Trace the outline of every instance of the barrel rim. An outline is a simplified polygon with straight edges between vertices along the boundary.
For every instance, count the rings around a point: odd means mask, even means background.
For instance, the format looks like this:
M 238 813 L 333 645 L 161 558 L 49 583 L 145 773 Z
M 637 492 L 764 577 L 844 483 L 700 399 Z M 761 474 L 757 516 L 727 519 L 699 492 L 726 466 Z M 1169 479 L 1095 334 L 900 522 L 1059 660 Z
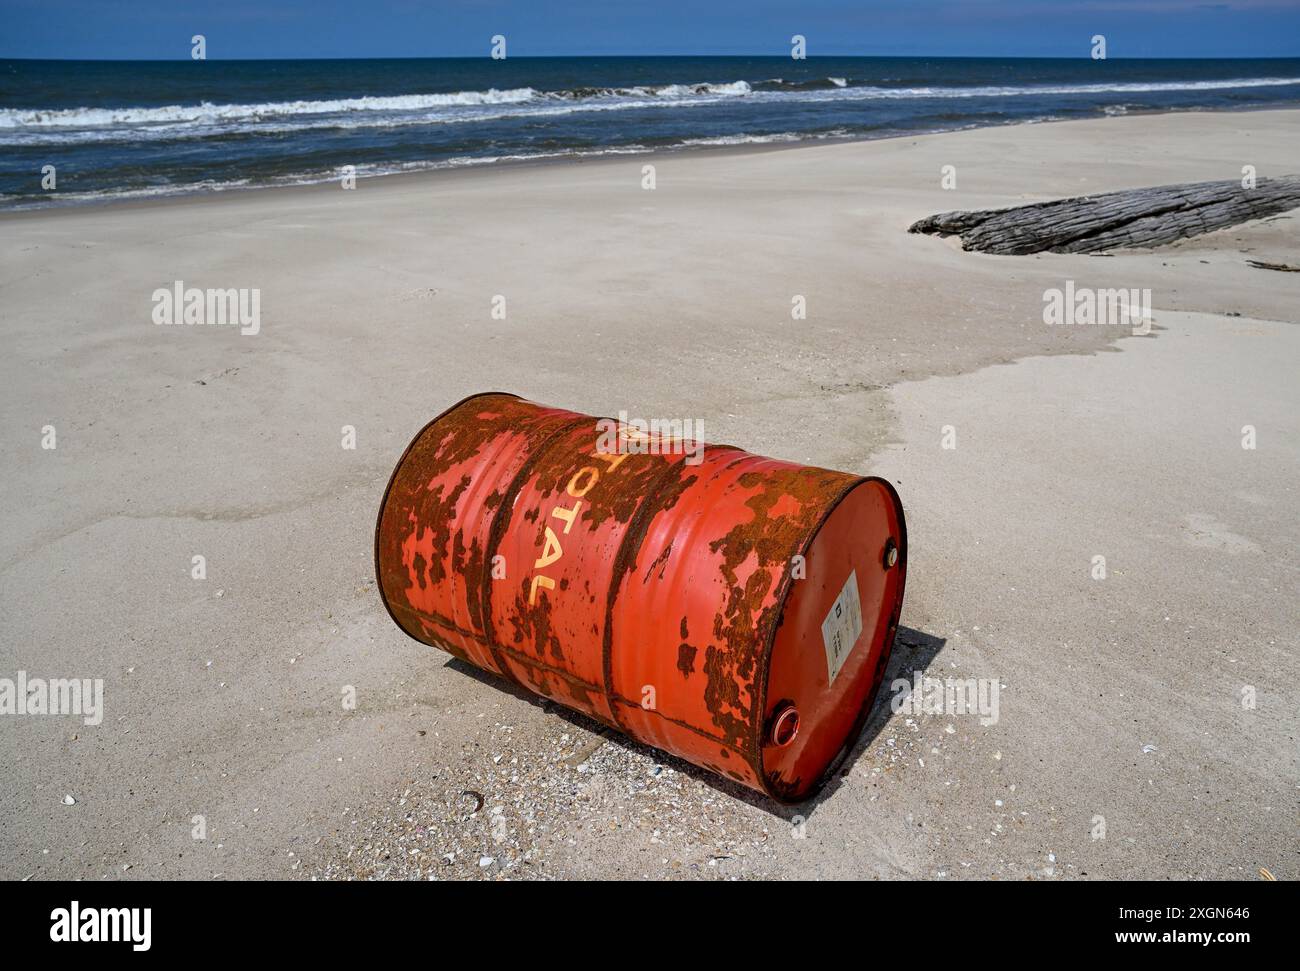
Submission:
M 521 396 L 512 392 L 498 391 L 487 391 L 471 394 L 461 399 L 442 411 L 420 428 L 410 441 L 395 464 L 383 492 L 376 517 L 373 547 L 373 559 L 376 584 L 381 601 L 394 624 L 409 637 L 419 643 L 423 644 L 398 618 L 394 612 L 384 589 L 379 559 L 380 555 L 380 534 L 383 517 L 392 487 L 410 452 L 430 428 L 450 414 L 474 399 L 491 396 L 499 396 L 523 400 Z
M 772 653 L 793 583 L 792 571 L 787 564 L 782 576 L 778 611 L 766 634 L 759 670 L 758 706 L 751 729 L 754 751 L 754 768 L 764 794 L 783 805 L 801 805 L 817 797 L 857 743 L 879 696 L 879 691 L 873 692 L 863 704 L 840 750 L 830 761 L 821 775 L 801 798 L 789 799 L 773 791 L 763 767 L 762 738 L 768 699 L 768 683 Z M 883 485 L 898 515 L 899 529 L 898 541 L 900 577 L 898 592 L 891 610 L 890 622 L 882 648 L 881 664 L 887 665 L 892 653 L 904 596 L 907 556 L 907 530 L 901 498 L 892 483 L 880 476 L 861 476 L 847 486 L 826 508 L 800 547 L 800 554 L 805 556 L 830 517 L 847 497 L 863 485 L 879 483 Z

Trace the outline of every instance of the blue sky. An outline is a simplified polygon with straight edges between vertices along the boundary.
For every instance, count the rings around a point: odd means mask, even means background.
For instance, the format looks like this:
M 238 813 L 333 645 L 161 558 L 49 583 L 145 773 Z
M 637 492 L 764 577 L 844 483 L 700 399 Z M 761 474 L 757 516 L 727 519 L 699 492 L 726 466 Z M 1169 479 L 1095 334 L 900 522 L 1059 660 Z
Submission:
M 0 0 L 0 57 L 188 59 L 192 34 L 206 36 L 208 58 L 486 56 L 492 34 L 506 35 L 511 56 L 595 54 L 788 54 L 791 34 L 806 35 L 809 54 L 1032 56 L 1086 56 L 1093 33 L 1107 36 L 1109 57 L 1300 56 L 1300 0 L 887 0 L 782 0 L 559 0 L 193 0 Z

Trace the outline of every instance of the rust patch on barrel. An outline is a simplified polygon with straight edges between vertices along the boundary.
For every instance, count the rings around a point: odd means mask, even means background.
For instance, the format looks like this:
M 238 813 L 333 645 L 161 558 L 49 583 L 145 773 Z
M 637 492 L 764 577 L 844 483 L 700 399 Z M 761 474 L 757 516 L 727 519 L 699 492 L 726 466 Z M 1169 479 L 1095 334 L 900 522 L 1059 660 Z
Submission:
M 689 632 L 687 615 L 683 615 L 680 622 L 680 635 L 682 640 L 678 648 L 677 669 L 682 672 L 683 678 L 689 678 L 690 674 L 695 672 L 695 660 L 699 649 L 689 643 Z
M 695 673 L 695 659 L 699 649 L 686 642 L 682 642 L 678 648 L 678 657 L 676 667 L 682 674 L 684 678 L 689 678 L 690 674 Z
M 457 539 L 459 548 L 464 551 L 462 561 L 461 571 L 471 584 L 483 582 L 488 575 L 484 551 L 477 538 L 471 544 L 468 550 L 464 549 L 462 536 L 458 532 Z M 478 631 L 486 631 L 490 621 L 482 614 L 482 599 L 477 596 L 471 595 L 466 598 L 471 627 Z
M 486 395 L 472 398 L 439 417 L 417 436 L 402 459 L 385 500 L 384 513 L 405 514 L 406 525 L 398 527 L 397 543 L 406 577 L 392 571 L 381 577 L 381 590 L 402 590 L 408 604 L 414 605 L 410 596 L 413 589 L 425 590 L 448 579 L 446 558 L 450 555 L 452 568 L 466 577 L 472 587 L 482 581 L 485 562 L 476 542 L 466 549 L 462 529 L 457 529 L 453 541 L 452 526 L 460 523 L 456 513 L 460 501 L 473 479 L 464 473 L 448 493 L 444 479 L 450 471 L 479 455 L 487 444 L 508 431 L 523 432 L 540 421 L 526 409 L 515 407 L 521 399 L 504 395 Z M 471 596 L 469 606 L 471 618 L 482 631 L 483 617 Z M 484 502 L 489 511 L 502 501 L 502 494 L 494 492 Z
M 432 452 L 421 442 L 408 458 L 417 462 L 412 472 L 425 479 L 431 479 L 476 456 L 486 444 L 495 440 L 500 434 L 537 420 L 525 412 L 522 418 L 518 411 L 512 414 L 507 405 L 520 403 L 520 399 L 505 397 L 498 403 L 508 407 L 493 407 L 482 398 L 473 399 L 439 419 L 436 430 L 438 437 Z
M 724 608 L 715 616 L 713 633 L 716 643 L 705 651 L 704 671 L 706 676 L 705 704 L 727 743 L 749 752 L 756 771 L 762 770 L 755 726 L 759 713 L 758 669 L 765 644 L 781 608 L 778 598 L 768 596 L 776 591 L 794 553 L 799 550 L 829 504 L 834 502 L 851 476 L 818 469 L 803 468 L 741 473 L 737 487 L 758 490 L 744 502 L 753 514 L 749 521 L 737 524 L 709 544 L 711 552 L 722 555 L 721 573 L 728 590 Z M 739 572 L 752 561 L 752 570 L 742 584 Z
M 633 572 L 651 522 L 658 513 L 672 509 L 685 491 L 698 480 L 698 476 L 694 474 L 683 474 L 680 464 L 657 464 L 653 469 L 657 476 L 669 481 L 656 482 L 651 476 L 649 492 L 643 493 L 645 501 L 642 511 L 629 525 L 615 560 L 611 588 L 610 606 L 612 606 L 625 576 Z M 665 556 L 672 550 L 670 545 L 661 556 Z
M 540 659 L 544 660 L 548 652 L 555 663 L 563 664 L 564 658 L 563 647 L 552 623 L 549 594 L 542 590 L 533 605 L 528 604 L 529 585 L 526 577 L 520 583 L 513 605 L 513 610 L 508 618 L 513 630 L 512 641 L 517 645 L 535 645 Z
M 648 583 L 652 574 L 656 573 L 656 566 L 659 581 L 664 579 L 664 571 L 673 548 L 673 542 L 669 541 L 659 555 L 650 564 L 644 576 L 643 583 Z
M 415 494 L 412 498 L 409 519 L 415 525 L 402 542 L 403 564 L 407 567 L 409 583 L 405 586 L 409 598 L 410 588 L 417 587 L 423 590 L 446 579 L 447 571 L 442 554 L 448 549 L 457 504 L 472 480 L 465 474 L 444 498 L 444 484 Z
M 568 485 L 586 469 L 593 469 L 597 474 L 596 483 L 578 497 L 582 504 L 577 519 L 596 527 L 608 521 L 627 524 L 631 520 L 643 500 L 652 494 L 656 478 L 663 472 L 665 462 L 675 464 L 663 456 L 635 453 L 601 453 L 595 451 L 596 431 L 592 423 L 592 451 L 583 450 L 578 456 L 557 454 L 555 462 L 538 469 L 539 491 L 548 495 L 563 495 Z

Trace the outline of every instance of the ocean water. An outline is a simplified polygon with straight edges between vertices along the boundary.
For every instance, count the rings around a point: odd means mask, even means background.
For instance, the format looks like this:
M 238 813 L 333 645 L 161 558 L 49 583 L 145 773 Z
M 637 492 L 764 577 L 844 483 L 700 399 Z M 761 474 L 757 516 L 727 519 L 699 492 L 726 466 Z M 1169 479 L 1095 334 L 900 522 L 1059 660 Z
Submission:
M 512 58 L 144 62 L 0 61 L 0 208 L 18 208 L 72 202 L 324 181 L 353 165 L 358 176 L 520 159 L 613 154 L 709 146 L 871 138 L 969 127 L 1159 110 L 1259 108 L 1300 104 L 1300 59 L 1238 60 L 1138 60 L 931 58 L 645 57 L 587 58 Z M 42 168 L 56 166 L 57 192 L 42 189 Z

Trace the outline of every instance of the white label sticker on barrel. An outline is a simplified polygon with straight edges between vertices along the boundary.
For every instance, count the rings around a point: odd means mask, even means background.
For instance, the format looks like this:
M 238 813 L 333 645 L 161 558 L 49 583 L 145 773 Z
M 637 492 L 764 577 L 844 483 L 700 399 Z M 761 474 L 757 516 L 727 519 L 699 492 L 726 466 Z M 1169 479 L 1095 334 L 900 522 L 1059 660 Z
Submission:
M 828 682 L 833 683 L 863 630 L 860 601 L 855 571 L 851 571 L 844 585 L 823 621 L 821 628 L 828 666 Z

